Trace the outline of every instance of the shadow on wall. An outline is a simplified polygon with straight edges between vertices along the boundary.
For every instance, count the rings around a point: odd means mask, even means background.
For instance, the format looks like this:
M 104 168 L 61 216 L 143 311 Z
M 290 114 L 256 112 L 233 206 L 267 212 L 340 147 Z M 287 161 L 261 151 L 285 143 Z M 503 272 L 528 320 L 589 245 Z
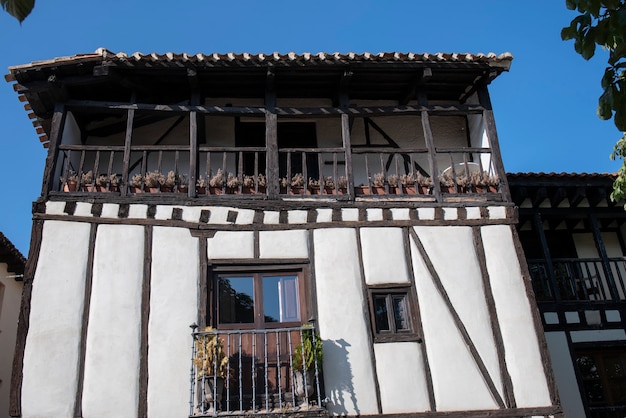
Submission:
M 353 376 L 351 366 L 349 360 L 349 353 L 347 348 L 351 345 L 343 339 L 337 340 L 324 340 L 323 345 L 325 371 L 324 369 L 325 383 L 325 390 L 329 400 L 326 406 L 333 414 L 343 415 L 354 414 L 359 415 L 360 411 L 358 407 L 353 385 Z M 346 405 L 346 395 L 350 396 L 348 402 L 353 405 Z

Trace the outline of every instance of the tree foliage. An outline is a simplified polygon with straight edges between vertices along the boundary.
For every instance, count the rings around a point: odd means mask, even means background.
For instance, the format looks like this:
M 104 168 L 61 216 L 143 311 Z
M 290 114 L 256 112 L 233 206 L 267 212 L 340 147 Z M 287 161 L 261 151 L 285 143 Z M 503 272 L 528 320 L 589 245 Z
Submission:
M 619 131 L 623 132 L 622 138 L 618 140 L 611 155 L 612 159 L 618 158 L 622 160 L 622 166 L 614 183 L 611 198 L 615 201 L 626 198 L 626 41 L 626 0 L 566 0 L 566 7 L 571 10 L 577 10 L 580 14 L 571 21 L 570 25 L 562 29 L 561 36 L 563 40 L 574 40 L 574 48 L 586 61 L 595 55 L 597 45 L 609 52 L 608 63 L 601 81 L 603 92 L 599 98 L 597 113 L 601 119 L 606 120 L 613 118 L 615 125 Z
M 28 16 L 34 7 L 35 3 L 35 0 L 0 0 L 0 4 L 4 10 L 12 16 L 16 18 L 20 23 Z

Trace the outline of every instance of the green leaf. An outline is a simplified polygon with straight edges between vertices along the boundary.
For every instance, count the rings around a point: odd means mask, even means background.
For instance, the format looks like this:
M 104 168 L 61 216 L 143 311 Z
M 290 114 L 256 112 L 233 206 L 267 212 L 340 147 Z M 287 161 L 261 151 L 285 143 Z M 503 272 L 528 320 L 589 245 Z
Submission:
M 3 10 L 4 10 L 12 16 L 16 18 L 20 23 L 28 16 L 34 7 L 35 3 L 35 0 L 0 0 L 0 4 Z
M 610 119 L 613 115 L 613 100 L 612 89 L 610 88 L 605 90 L 603 94 L 600 96 L 597 111 L 598 117 L 604 120 Z
M 575 10 L 577 8 L 578 0 L 566 0 L 566 5 L 567 9 L 571 10 Z
M 607 67 L 601 81 L 601 85 L 604 90 L 608 89 L 614 82 L 614 79 L 615 73 L 612 67 Z
M 562 28 L 561 33 L 561 39 L 564 40 L 568 40 L 576 38 L 577 34 L 575 27 L 571 26 L 566 27 Z
M 582 42 L 581 54 L 582 56 L 585 60 L 589 60 L 594 55 L 596 46 L 595 41 L 593 38 L 593 36 L 588 33 L 583 39 Z

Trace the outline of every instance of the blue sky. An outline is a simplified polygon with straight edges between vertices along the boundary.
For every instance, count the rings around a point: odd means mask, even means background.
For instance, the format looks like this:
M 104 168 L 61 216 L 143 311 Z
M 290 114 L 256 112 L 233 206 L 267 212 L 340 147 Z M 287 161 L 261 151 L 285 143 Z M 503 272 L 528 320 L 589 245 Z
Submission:
M 0 66 L 6 75 L 8 66 L 92 51 L 101 46 L 116 52 L 185 52 L 189 53 L 262 52 L 390 52 L 510 52 L 515 56 L 509 73 L 505 73 L 492 83 L 490 90 L 505 167 L 509 172 L 529 171 L 558 172 L 615 172 L 619 165 L 608 158 L 613 145 L 620 136 L 612 122 L 598 119 L 595 111 L 606 58 L 602 50 L 588 63 L 574 52 L 573 43 L 560 41 L 560 30 L 576 15 L 565 8 L 565 0 L 528 0 L 523 2 L 508 0 L 386 1 L 300 0 L 231 1 L 183 0 L 178 2 L 125 0 L 93 1 L 62 0 L 48 1 L 39 0 L 32 14 L 21 24 L 5 13 L 0 13 L 0 31 L 3 36 L 0 57 Z M 26 256 L 30 240 L 31 204 L 39 196 L 46 153 L 10 84 L 0 83 L 1 126 L 0 145 L 0 175 L 5 178 L 16 177 L 11 186 L 7 180 L 0 207 L 0 229 Z

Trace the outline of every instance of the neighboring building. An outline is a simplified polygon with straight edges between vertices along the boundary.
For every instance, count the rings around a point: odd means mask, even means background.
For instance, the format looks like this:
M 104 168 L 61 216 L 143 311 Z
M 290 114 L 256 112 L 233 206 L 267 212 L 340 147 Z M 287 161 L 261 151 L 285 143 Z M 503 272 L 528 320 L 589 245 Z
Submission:
M 606 174 L 568 174 L 520 173 L 507 175 L 513 200 L 519 207 L 519 234 L 526 256 L 535 294 L 541 315 L 563 409 L 568 418 L 589 417 L 624 417 L 626 413 L 626 262 L 625 228 L 626 214 L 622 203 L 616 204 L 609 200 L 614 176 Z
M 26 261 L 24 257 L 0 231 L 0 416 L 4 417 L 8 416 L 12 368 L 16 342 L 18 319 L 22 297 L 23 277 Z
M 102 49 L 95 52 L 12 67 L 9 76 L 49 150 L 40 198 L 34 206 L 33 248 L 27 275 L 14 374 L 12 415 L 25 417 L 202 416 L 215 414 L 214 403 L 197 400 L 212 391 L 195 382 L 199 374 L 191 360 L 197 348 L 189 325 L 216 328 L 228 360 L 226 386 L 217 409 L 226 414 L 258 414 L 462 416 L 550 416 L 561 412 L 538 314 L 515 227 L 517 216 L 503 169 L 487 85 L 510 66 L 511 55 L 430 54 L 163 54 L 117 54 Z M 293 355 L 309 322 L 322 338 L 324 360 L 309 377 L 311 388 L 298 392 Z M 420 194 L 414 180 L 433 189 Z

